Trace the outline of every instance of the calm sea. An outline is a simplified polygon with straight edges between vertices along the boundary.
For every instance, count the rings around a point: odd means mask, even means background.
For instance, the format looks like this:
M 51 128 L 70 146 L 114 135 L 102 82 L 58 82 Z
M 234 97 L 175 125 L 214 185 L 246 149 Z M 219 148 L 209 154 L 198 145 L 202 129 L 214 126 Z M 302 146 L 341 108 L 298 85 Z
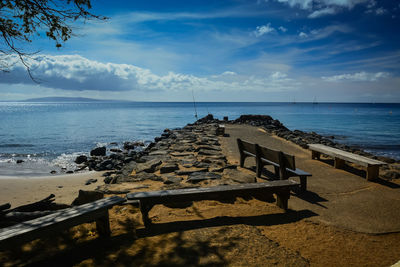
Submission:
M 35 175 L 47 175 L 51 169 L 73 168 L 73 159 L 80 154 L 86 154 L 96 146 L 113 142 L 121 144 L 125 141 L 136 140 L 151 141 L 155 136 L 159 136 L 165 128 L 178 128 L 195 121 L 195 112 L 193 103 L 116 102 L 60 103 L 0 102 L 0 176 Z M 323 135 L 334 135 L 338 142 L 357 146 L 374 153 L 400 159 L 400 104 L 396 104 L 306 103 L 206 103 L 196 103 L 196 108 L 199 118 L 211 113 L 216 117 L 222 119 L 224 115 L 233 120 L 243 114 L 265 114 L 279 120 L 291 130 L 314 131 Z M 18 159 L 24 160 L 23 164 L 15 164 Z

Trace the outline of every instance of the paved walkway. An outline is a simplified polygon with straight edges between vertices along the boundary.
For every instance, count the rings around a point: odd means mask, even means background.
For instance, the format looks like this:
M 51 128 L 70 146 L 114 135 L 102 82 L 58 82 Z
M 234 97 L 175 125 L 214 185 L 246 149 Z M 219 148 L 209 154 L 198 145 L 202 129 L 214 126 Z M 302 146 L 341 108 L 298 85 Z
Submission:
M 308 180 L 308 192 L 292 197 L 289 202 L 289 208 L 296 210 L 310 210 L 318 215 L 309 219 L 316 220 L 332 225 L 359 232 L 372 233 L 400 232 L 400 182 L 394 183 L 381 180 L 377 182 L 370 182 L 366 181 L 364 172 L 351 167 L 346 170 L 340 170 L 333 168 L 332 163 L 328 160 L 323 161 L 311 160 L 311 152 L 283 139 L 273 136 L 258 128 L 244 125 L 226 125 L 226 132 L 230 137 L 220 137 L 220 143 L 229 160 L 237 164 L 239 163 L 239 154 L 236 142 L 237 137 L 255 143 L 274 149 L 280 150 L 296 156 L 296 167 L 313 174 Z M 246 158 L 245 168 L 255 166 L 255 160 Z

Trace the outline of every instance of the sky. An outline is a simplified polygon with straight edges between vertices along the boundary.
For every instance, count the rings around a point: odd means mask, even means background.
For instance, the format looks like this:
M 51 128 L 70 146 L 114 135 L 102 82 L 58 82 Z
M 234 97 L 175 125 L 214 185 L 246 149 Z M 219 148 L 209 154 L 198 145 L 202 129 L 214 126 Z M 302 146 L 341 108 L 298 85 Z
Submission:
M 35 37 L 32 43 L 24 47 L 24 51 L 40 51 L 31 62 L 32 74 L 40 83 L 34 83 L 16 57 L 10 57 L 8 61 L 15 62 L 8 73 L 0 72 L 0 100 L 19 100 L 38 97 L 57 96 L 140 101 L 192 101 L 194 96 L 197 101 L 314 102 L 400 102 L 400 0 L 245 0 L 152 1 L 114 1 L 98 0 L 92 2 L 92 12 L 109 17 L 106 21 L 81 21 L 74 24 L 75 35 L 59 49 L 43 35 Z

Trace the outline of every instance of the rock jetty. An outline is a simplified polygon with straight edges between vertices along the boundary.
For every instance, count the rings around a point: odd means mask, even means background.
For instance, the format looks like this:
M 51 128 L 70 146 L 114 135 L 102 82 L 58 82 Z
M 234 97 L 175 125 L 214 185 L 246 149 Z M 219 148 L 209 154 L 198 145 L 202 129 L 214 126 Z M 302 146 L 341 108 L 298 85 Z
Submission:
M 147 180 L 162 181 L 170 187 L 178 187 L 183 182 L 194 184 L 206 180 L 221 180 L 221 173 L 228 175 L 231 182 L 252 182 L 255 177 L 244 177 L 241 172 L 235 171 L 236 167 L 228 164 L 226 157 L 222 154 L 216 131 L 219 124 L 244 124 L 259 127 L 269 133 L 285 139 L 305 148 L 310 143 L 317 143 L 322 144 L 390 163 L 397 162 L 390 158 L 375 156 L 359 149 L 335 142 L 333 136 L 328 137 L 320 135 L 314 132 L 305 132 L 298 130 L 290 130 L 279 121 L 267 115 L 243 115 L 234 120 L 226 120 L 222 121 L 215 118 L 210 114 L 193 123 L 177 129 L 165 129 L 163 133 L 146 146 L 143 142 L 125 142 L 122 149 L 111 148 L 107 149 L 106 147 L 96 148 L 90 152 L 91 158 L 83 155 L 76 158 L 79 170 L 86 169 L 100 171 L 106 171 L 104 180 L 105 184 L 112 184 L 131 181 L 140 181 Z M 392 179 L 400 178 L 399 171 L 388 171 L 386 177 Z

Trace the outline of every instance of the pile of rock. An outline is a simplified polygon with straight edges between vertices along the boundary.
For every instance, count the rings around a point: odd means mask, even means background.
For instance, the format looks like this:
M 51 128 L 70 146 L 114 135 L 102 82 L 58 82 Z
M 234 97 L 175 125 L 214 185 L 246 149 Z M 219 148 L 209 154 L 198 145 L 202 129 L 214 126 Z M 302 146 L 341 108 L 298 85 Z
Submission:
M 111 170 L 121 170 L 125 164 L 135 160 L 140 157 L 143 153 L 145 146 L 143 142 L 125 142 L 123 145 L 123 150 L 118 148 L 109 148 L 108 150 L 106 146 L 97 147 L 90 151 L 90 157 L 83 155 L 78 156 L 75 160 L 75 162 L 78 166 L 76 171 L 78 171 L 86 169 L 98 171 Z M 112 145 L 116 145 L 116 143 L 112 143 Z M 109 152 L 107 155 L 107 151 Z
M 150 145 L 144 150 L 142 155 L 126 165 L 120 170 L 114 173 L 110 172 L 106 173 L 104 181 L 107 184 L 112 184 L 126 182 L 136 182 L 148 180 L 163 182 L 165 188 L 180 188 L 202 184 L 221 184 L 243 182 L 254 182 L 254 175 L 249 177 L 236 170 L 237 166 L 228 164 L 226 157 L 223 155 L 218 138 L 215 134 L 215 130 L 219 124 L 214 123 L 205 122 L 201 123 L 190 124 L 181 129 L 176 129 L 172 130 L 166 129 L 160 137 L 155 138 L 155 142 Z M 209 115 L 208 119 L 214 120 Z

